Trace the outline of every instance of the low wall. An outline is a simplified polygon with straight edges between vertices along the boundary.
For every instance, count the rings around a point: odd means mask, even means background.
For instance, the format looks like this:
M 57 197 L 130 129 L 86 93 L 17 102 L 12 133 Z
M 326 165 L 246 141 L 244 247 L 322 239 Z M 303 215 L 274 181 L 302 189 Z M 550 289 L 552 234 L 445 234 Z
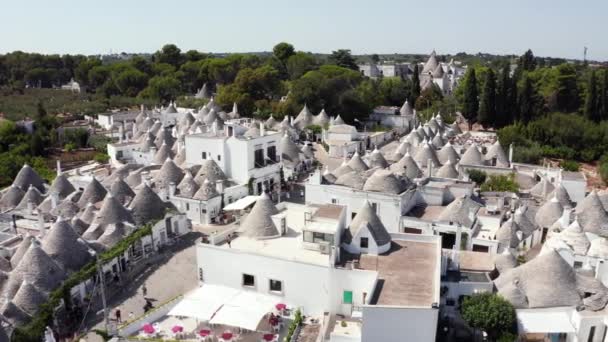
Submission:
M 128 322 L 124 326 L 119 327 L 118 331 L 118 335 L 122 337 L 127 337 L 135 334 L 141 329 L 144 324 L 148 323 L 152 323 L 160 319 L 168 314 L 179 302 L 183 297 L 181 295 L 169 301 L 154 309 L 150 312 L 132 321 Z

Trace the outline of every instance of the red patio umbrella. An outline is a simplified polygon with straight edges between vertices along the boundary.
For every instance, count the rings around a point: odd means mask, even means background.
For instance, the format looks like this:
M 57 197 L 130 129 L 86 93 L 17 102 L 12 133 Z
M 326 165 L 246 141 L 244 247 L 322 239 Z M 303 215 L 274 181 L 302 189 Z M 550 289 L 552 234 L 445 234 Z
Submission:
M 275 308 L 278 310 L 282 310 L 286 309 L 286 304 L 282 303 L 279 303 L 275 305 Z
M 274 334 L 264 334 L 263 337 L 264 340 L 267 341 L 273 341 L 273 340 L 275 336 Z
M 221 338 L 224 340 L 228 340 L 232 339 L 233 335 L 231 332 L 224 332 L 223 334 L 222 332 Z
M 179 333 L 183 332 L 183 327 L 178 325 L 176 325 L 172 327 L 171 331 L 174 333 Z
M 202 337 L 205 337 L 210 335 L 211 333 L 212 332 L 208 329 L 202 329 L 199 331 L 199 335 Z
M 153 334 L 155 331 L 154 327 L 151 324 L 147 323 L 148 324 L 144 324 L 142 328 L 142 331 L 147 334 Z

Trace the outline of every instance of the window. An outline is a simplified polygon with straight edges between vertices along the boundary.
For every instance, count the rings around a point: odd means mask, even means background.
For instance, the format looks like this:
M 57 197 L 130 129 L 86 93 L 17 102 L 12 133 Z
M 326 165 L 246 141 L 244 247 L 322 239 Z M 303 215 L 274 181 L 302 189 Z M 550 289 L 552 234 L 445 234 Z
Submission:
M 258 182 L 260 183 L 257 183 L 257 194 L 260 195 L 261 195 L 263 191 L 262 186 L 262 182 Z
M 338 202 L 339 201 L 335 198 L 332 198 L 331 203 L 333 204 L 337 204 Z
M 276 146 L 269 146 L 267 149 L 267 156 L 271 161 L 275 162 L 277 161 L 276 152 Z
M 199 268 L 199 281 L 202 281 L 200 282 L 204 281 L 203 273 L 203 269 L 201 268 Z
M 317 243 L 325 241 L 324 239 L 324 235 L 323 233 L 313 232 L 313 242 Z
M 593 326 L 590 329 L 590 330 L 587 341 L 589 342 L 593 342 L 596 328 L 597 327 Z
M 361 237 L 360 240 L 360 247 L 363 248 L 368 248 L 369 244 L 367 243 L 369 242 L 367 237 Z
M 202 152 L 202 157 L 203 161 L 205 158 L 206 160 L 207 154 L 206 152 Z
M 255 277 L 252 275 L 247 274 L 243 274 L 242 283 L 243 286 L 251 287 L 255 287 Z
M 282 293 L 282 281 L 271 279 L 269 281 L 269 288 L 271 292 L 275 292 Z
M 576 269 L 581 268 L 583 265 L 581 261 L 575 261 L 573 265 L 573 268 Z
M 123 157 L 123 153 L 122 151 L 118 151 L 117 150 L 116 155 L 117 160 L 118 158 L 122 158 Z
M 262 149 L 256 149 L 254 153 L 254 159 L 255 167 L 263 167 L 265 166 L 264 159 L 264 150 Z
M 189 211 L 190 209 L 189 203 L 186 203 L 186 210 Z
M 343 303 L 346 304 L 352 304 L 353 302 L 353 292 L 351 291 L 345 291 L 347 290 L 343 291 Z
M 221 157 L 219 154 L 217 157 L 218 162 L 219 161 L 221 161 Z

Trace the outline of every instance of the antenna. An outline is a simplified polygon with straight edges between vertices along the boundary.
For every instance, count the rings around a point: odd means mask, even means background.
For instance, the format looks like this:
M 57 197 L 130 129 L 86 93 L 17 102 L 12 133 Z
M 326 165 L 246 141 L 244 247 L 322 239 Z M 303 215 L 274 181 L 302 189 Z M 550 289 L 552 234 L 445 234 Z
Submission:
M 587 60 L 586 57 L 587 59 L 587 53 L 588 49 L 585 45 L 584 50 L 584 62 L 588 61 Z

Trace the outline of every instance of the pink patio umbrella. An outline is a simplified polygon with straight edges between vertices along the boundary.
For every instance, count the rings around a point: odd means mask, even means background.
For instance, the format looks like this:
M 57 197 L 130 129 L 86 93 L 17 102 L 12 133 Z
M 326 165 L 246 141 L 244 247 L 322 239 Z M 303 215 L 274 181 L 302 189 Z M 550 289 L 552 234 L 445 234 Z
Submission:
M 211 334 L 211 330 L 207 329 L 202 329 L 199 331 L 199 335 L 202 337 L 206 337 L 210 335 Z
M 269 341 L 269 342 L 274 340 L 275 336 L 274 334 L 265 334 L 264 333 L 263 338 L 265 341 Z
M 155 329 L 154 328 L 151 324 L 147 323 L 148 324 L 144 324 L 142 328 L 142 331 L 147 334 L 151 334 L 155 333 Z
M 172 327 L 171 331 L 174 333 L 179 333 L 183 332 L 184 328 L 183 327 L 179 325 L 176 325 Z
M 285 306 L 287 305 L 283 303 L 279 303 L 275 305 L 275 308 L 278 310 L 285 310 L 287 306 Z
M 231 340 L 233 336 L 232 332 L 227 332 L 229 331 L 222 333 L 221 338 L 224 340 Z

